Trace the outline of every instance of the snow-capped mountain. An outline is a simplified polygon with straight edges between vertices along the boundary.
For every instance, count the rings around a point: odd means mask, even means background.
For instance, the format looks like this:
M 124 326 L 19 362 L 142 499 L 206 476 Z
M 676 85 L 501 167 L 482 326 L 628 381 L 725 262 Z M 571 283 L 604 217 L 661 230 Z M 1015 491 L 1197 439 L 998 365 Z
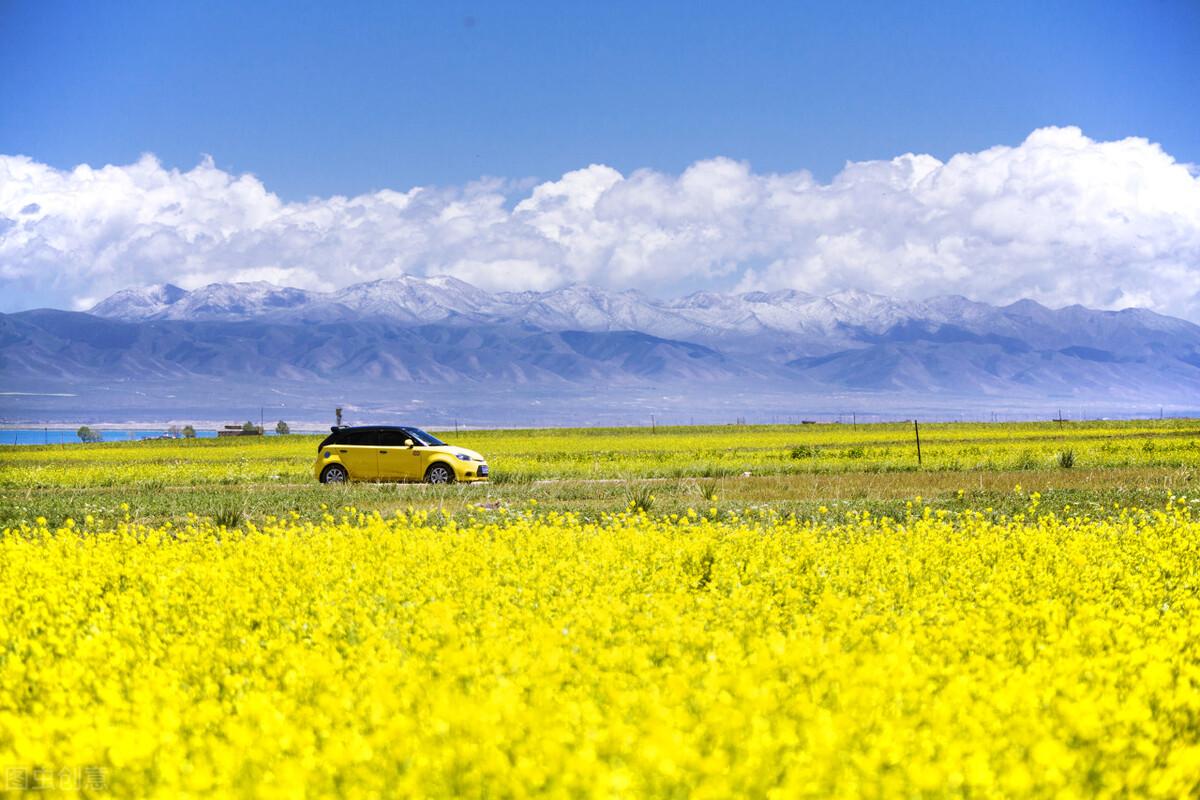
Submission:
M 782 290 L 773 292 L 752 292 L 741 294 L 696 293 L 666 305 L 691 319 L 702 322 L 711 329 L 753 335 L 770 332 L 794 334 L 801 336 L 834 336 L 846 328 L 859 328 L 880 332 L 900 323 L 928 315 L 920 304 L 906 303 L 883 296 L 855 290 L 845 290 L 822 297 L 794 290 Z
M 613 293 L 586 286 L 574 285 L 546 292 L 501 293 L 495 297 L 500 303 L 493 308 L 493 313 L 504 319 L 551 329 L 573 329 L 591 331 L 633 330 L 666 337 L 702 339 L 721 331 L 673 310 L 635 290 Z
M 488 292 L 451 277 L 421 278 L 406 276 L 317 292 L 258 283 L 216 284 L 188 291 L 169 285 L 119 291 L 86 313 L 40 310 L 0 315 L 0 377 L 10 397 L 57 391 L 62 397 L 109 398 L 110 407 L 139 404 L 151 385 L 171 403 L 228 404 L 233 397 L 285 394 L 294 398 L 373 398 L 380 408 L 437 396 L 443 418 L 486 416 L 496 424 L 526 424 L 530 413 L 496 397 L 522 395 L 527 409 L 556 404 L 558 422 L 638 418 L 648 408 L 698 415 L 823 407 L 878 409 L 933 402 L 945 409 L 1071 403 L 1123 408 L 1151 403 L 1192 409 L 1200 396 L 1200 326 L 1144 310 L 1098 311 L 1076 306 L 1053 310 L 1027 299 L 999 307 L 954 296 L 915 302 L 852 290 L 822 296 L 793 290 L 738 293 L 701 292 L 663 301 L 635 291 L 611 292 L 579 285 L 543 292 Z
M 153 320 L 224 321 L 242 320 L 270 316 L 277 317 L 302 315 L 309 307 L 320 303 L 322 296 L 298 289 L 282 287 L 261 281 L 241 283 L 215 283 L 189 292 L 171 284 L 123 290 L 103 300 L 89 311 L 97 316 L 128 321 Z
M 357 318 L 368 317 L 420 323 L 437 322 L 456 315 L 471 318 L 491 315 L 496 304 L 494 296 L 467 283 L 449 276 L 440 276 L 427 279 L 404 276 L 352 285 L 330 294 L 310 293 L 313 312 L 331 317 Z
M 436 324 L 517 326 L 546 331 L 634 331 L 666 339 L 691 341 L 731 352 L 769 353 L 784 361 L 876 345 L 884 341 L 1014 340 L 1034 350 L 1081 348 L 1128 356 L 1183 352 L 1200 347 L 1200 326 L 1144 310 L 1100 311 L 1074 306 L 1055 310 L 1026 299 L 1001 308 L 951 295 L 915 303 L 852 289 L 821 296 L 794 290 L 732 294 L 698 292 L 679 299 L 659 300 L 632 290 L 613 292 L 578 285 L 542 292 L 488 292 L 452 277 L 401 277 L 351 285 L 338 291 L 318 292 L 275 286 L 266 282 L 215 284 L 189 291 L 170 285 L 120 291 L 90 309 L 93 315 L 124 321 L 268 321 L 276 323 L 382 322 L 404 326 Z
M 848 328 L 881 332 L 901 322 L 950 316 L 935 314 L 921 303 L 910 303 L 860 291 L 842 291 L 822 297 L 793 290 L 731 294 L 699 292 L 680 299 L 657 300 L 634 290 L 610 292 L 578 284 L 544 292 L 531 291 L 490 293 L 450 276 L 423 278 L 405 276 L 356 284 L 329 293 L 279 287 L 265 282 L 212 284 L 189 292 L 172 285 L 122 290 L 94 306 L 90 314 L 128 321 L 150 320 L 235 321 L 258 319 L 312 321 L 325 320 L 384 319 L 400 323 L 421 324 L 460 318 L 464 321 L 516 322 L 553 330 L 615 331 L 634 330 L 658 336 L 697 338 L 783 334 L 830 337 Z

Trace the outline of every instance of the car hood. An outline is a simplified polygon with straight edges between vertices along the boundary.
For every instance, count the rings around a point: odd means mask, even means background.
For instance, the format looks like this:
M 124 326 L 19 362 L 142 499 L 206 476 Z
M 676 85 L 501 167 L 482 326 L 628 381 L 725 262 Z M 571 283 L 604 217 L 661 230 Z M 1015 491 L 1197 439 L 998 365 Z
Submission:
M 455 455 L 462 454 L 467 456 L 476 461 L 485 461 L 482 455 L 475 451 L 457 446 L 445 446 L 437 449 L 448 454 Z

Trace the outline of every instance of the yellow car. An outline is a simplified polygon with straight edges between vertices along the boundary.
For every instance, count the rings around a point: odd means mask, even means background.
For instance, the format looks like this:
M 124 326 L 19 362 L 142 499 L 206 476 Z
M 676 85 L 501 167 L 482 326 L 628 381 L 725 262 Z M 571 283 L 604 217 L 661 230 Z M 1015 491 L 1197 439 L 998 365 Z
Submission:
M 437 484 L 486 480 L 489 473 L 488 466 L 482 456 L 476 452 L 444 443 L 432 435 L 418 428 L 394 426 L 331 427 L 332 433 L 321 442 L 312 473 L 322 483 L 341 483 L 353 480 L 376 481 L 424 481 Z

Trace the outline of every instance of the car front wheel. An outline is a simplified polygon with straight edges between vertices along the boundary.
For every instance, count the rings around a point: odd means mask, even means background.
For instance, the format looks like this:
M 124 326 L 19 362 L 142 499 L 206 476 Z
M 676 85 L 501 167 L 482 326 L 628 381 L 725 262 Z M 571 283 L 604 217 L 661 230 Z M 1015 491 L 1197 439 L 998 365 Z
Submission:
M 455 482 L 455 475 L 452 469 L 446 465 L 438 463 L 431 466 L 426 473 L 426 482 L 433 484 L 447 484 Z
M 334 464 L 327 467 L 322 471 L 320 479 L 322 483 L 330 484 L 339 483 L 345 483 L 348 479 L 348 474 L 346 470 L 342 465 Z

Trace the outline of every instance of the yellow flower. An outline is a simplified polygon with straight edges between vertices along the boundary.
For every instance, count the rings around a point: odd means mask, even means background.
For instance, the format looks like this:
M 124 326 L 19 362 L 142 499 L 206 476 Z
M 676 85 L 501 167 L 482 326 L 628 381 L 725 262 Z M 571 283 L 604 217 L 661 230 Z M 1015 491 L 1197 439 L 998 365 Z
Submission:
M 61 767 L 104 784 L 77 792 L 118 796 L 607 796 L 630 797 L 1193 796 L 1200 767 L 1194 724 L 1200 701 L 1195 642 L 1200 639 L 1200 520 L 1180 497 L 1150 509 L 1088 505 L 1045 514 L 961 507 L 934 512 L 922 499 L 863 508 L 807 494 L 719 515 L 715 502 L 677 513 L 687 482 L 657 511 L 631 514 L 619 501 L 558 513 L 512 502 L 522 485 L 485 488 L 310 487 L 293 503 L 255 495 L 234 534 L 185 504 L 278 475 L 306 481 L 314 439 L 238 445 L 200 442 L 110 450 L 87 448 L 5 453 L 0 478 L 21 509 L 0 540 L 0 763 L 26 769 Z M 756 474 L 803 469 L 865 439 L 848 431 L 739 431 L 578 435 L 489 434 L 507 474 L 529 481 L 568 473 L 639 480 L 669 469 L 697 457 Z M 974 454 L 978 427 L 933 429 L 925 462 L 941 468 L 953 458 L 1003 469 L 1025 451 L 1038 426 L 1017 426 Z M 1187 430 L 1150 453 L 1098 422 L 1080 453 L 1111 445 L 1120 464 L 1200 464 Z M 911 431 L 882 427 L 861 463 L 909 451 Z M 507 499 L 498 514 L 468 515 L 479 488 Z M 824 456 L 780 457 L 801 435 L 830 447 Z M 129 495 L 56 489 L 135 486 Z M 198 489 L 145 498 L 166 483 Z M 174 501 L 177 513 L 146 521 Z

